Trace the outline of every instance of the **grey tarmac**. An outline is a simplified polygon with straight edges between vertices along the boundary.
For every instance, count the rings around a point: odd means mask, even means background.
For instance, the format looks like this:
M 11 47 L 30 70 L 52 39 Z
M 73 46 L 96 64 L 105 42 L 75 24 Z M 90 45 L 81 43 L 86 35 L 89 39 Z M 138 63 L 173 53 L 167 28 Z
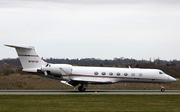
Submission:
M 154 94 L 160 95 L 167 94 L 180 94 L 180 90 L 165 90 L 165 92 L 161 92 L 160 90 L 93 90 L 89 89 L 91 90 L 87 90 L 84 92 L 80 92 L 77 90 L 0 90 L 0 95 L 50 95 L 67 94 L 137 94 L 141 95 L 145 94 L 149 95 Z

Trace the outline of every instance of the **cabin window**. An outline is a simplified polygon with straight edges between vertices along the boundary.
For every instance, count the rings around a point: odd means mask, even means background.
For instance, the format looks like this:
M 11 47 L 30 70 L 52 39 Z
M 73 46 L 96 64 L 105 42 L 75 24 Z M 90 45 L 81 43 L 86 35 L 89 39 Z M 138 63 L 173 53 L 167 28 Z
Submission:
M 135 76 L 135 73 L 130 74 L 133 76 Z
M 113 75 L 112 71 L 111 73 L 110 71 L 109 75 Z
M 98 72 L 94 72 L 95 75 L 98 75 Z
M 116 73 L 117 76 L 121 76 L 120 75 L 119 71 L 118 73 Z
M 164 73 L 160 71 L 159 74 L 163 74 Z
M 141 73 L 139 73 L 140 78 L 142 76 L 144 75 Z
M 102 72 L 102 75 L 106 75 L 106 73 L 104 72 Z
M 124 73 L 124 76 L 128 76 L 128 73 Z

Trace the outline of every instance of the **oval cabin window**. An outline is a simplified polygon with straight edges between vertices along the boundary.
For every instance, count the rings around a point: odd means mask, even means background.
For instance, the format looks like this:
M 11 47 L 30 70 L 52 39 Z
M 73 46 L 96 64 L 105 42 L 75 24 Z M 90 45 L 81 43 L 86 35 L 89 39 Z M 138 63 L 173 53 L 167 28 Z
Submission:
M 98 72 L 94 72 L 95 75 L 98 75 Z
M 128 73 L 124 73 L 124 76 L 128 76 Z
M 106 73 L 104 72 L 102 72 L 102 75 L 106 75 Z
M 139 73 L 140 78 L 142 76 L 144 75 L 141 73 Z
M 130 74 L 133 76 L 135 76 L 135 73 Z
M 119 72 L 115 75 L 120 76 L 120 73 Z

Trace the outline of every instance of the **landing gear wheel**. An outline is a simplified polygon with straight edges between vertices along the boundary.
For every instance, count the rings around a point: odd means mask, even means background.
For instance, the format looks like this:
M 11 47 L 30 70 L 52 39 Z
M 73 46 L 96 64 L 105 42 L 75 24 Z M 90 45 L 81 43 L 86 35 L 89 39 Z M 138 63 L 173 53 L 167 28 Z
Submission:
M 166 90 L 163 88 L 161 88 L 161 92 L 164 92 Z
M 86 89 L 81 86 L 79 86 L 78 89 L 80 92 L 84 92 Z

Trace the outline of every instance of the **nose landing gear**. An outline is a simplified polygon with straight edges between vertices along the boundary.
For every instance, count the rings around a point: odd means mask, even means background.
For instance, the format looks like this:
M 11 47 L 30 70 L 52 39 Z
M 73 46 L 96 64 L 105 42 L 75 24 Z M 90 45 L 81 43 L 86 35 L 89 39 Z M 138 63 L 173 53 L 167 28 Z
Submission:
M 165 90 L 162 84 L 161 86 L 161 92 L 164 92 Z

